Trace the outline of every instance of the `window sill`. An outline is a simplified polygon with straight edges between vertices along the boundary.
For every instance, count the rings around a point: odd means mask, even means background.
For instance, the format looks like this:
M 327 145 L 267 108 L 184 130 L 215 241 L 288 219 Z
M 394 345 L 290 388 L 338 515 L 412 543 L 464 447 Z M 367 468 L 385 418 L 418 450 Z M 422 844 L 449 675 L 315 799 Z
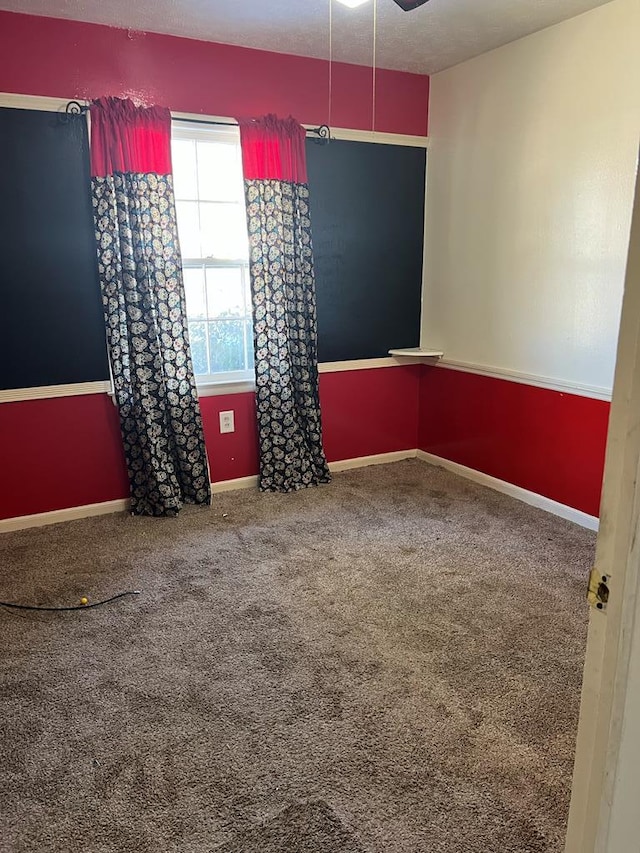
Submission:
M 196 383 L 197 394 L 199 398 L 211 396 L 228 395 L 253 392 L 255 391 L 255 381 L 252 379 L 245 380 L 210 382 Z M 107 392 L 113 404 L 117 404 L 112 384 Z
M 246 393 L 255 391 L 255 380 L 251 379 L 247 380 L 210 382 L 197 383 L 197 391 L 200 398 L 205 397 L 232 394 Z

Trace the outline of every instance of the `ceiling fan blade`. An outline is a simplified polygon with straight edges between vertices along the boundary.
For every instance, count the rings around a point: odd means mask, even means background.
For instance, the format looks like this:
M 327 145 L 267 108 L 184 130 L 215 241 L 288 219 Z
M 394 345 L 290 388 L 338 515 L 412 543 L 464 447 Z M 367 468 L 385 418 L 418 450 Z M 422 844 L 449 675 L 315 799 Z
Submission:
M 410 11 L 419 7 L 425 4 L 429 0 L 393 0 L 399 7 L 405 11 Z

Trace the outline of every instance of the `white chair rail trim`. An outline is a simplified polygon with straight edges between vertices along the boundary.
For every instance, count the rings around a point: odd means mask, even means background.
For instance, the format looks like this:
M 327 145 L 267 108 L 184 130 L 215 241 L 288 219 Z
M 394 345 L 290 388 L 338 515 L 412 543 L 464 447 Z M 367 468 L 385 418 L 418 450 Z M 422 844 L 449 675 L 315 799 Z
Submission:
M 109 381 L 94 382 L 60 385 L 43 386 L 27 388 L 0 390 L 0 403 L 22 402 L 31 400 L 97 394 L 112 394 L 112 387 Z M 419 359 L 376 358 L 337 362 L 320 363 L 318 373 L 325 373 L 404 366 L 410 363 L 418 363 Z M 256 385 L 250 381 L 235 382 L 208 383 L 198 387 L 199 397 L 253 392 Z
M 608 401 L 611 400 L 612 392 L 610 388 L 588 385 L 567 380 L 522 372 L 506 368 L 456 360 L 443 357 L 435 366 L 439 369 L 445 369 L 485 376 L 557 391 L 564 393 Z
M 22 402 L 31 400 L 46 399 L 62 397 L 102 394 L 109 394 L 111 390 L 111 381 L 97 381 L 93 382 L 33 387 L 16 389 L 0 390 L 0 403 Z

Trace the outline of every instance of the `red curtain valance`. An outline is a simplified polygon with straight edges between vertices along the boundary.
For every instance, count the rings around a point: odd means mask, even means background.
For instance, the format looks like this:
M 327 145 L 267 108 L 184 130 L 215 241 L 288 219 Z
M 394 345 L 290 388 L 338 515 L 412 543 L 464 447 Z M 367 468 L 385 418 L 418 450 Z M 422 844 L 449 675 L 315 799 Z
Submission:
M 305 140 L 306 134 L 304 128 L 292 117 L 280 120 L 276 115 L 270 114 L 260 119 L 239 119 L 241 140 L 244 178 L 248 180 L 279 180 L 297 183 L 307 183 Z
M 106 176 L 118 172 L 153 173 L 165 175 L 171 173 L 171 115 L 168 109 L 155 106 L 145 108 L 136 106 L 128 99 L 105 97 L 93 101 L 90 107 L 91 125 L 91 176 Z

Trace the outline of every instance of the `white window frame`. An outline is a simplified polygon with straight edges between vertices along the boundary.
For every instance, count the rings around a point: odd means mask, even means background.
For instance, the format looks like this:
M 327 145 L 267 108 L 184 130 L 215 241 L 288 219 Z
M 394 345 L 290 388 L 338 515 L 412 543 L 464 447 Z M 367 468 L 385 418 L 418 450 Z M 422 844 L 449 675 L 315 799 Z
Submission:
M 199 396 L 205 396 L 255 390 L 255 372 L 254 367 L 244 370 L 195 375 Z M 172 123 L 172 140 L 191 140 L 235 142 L 240 149 L 239 127 L 235 125 L 219 125 L 174 119 Z M 226 268 L 241 269 L 243 290 L 248 293 L 249 275 L 249 264 L 246 258 L 226 260 L 209 258 L 190 258 L 182 256 L 182 270 L 205 268 Z M 244 306 L 248 310 L 244 319 L 251 316 L 251 306 Z M 176 192 L 176 201 L 183 201 Z M 244 327 L 246 331 L 246 321 Z

